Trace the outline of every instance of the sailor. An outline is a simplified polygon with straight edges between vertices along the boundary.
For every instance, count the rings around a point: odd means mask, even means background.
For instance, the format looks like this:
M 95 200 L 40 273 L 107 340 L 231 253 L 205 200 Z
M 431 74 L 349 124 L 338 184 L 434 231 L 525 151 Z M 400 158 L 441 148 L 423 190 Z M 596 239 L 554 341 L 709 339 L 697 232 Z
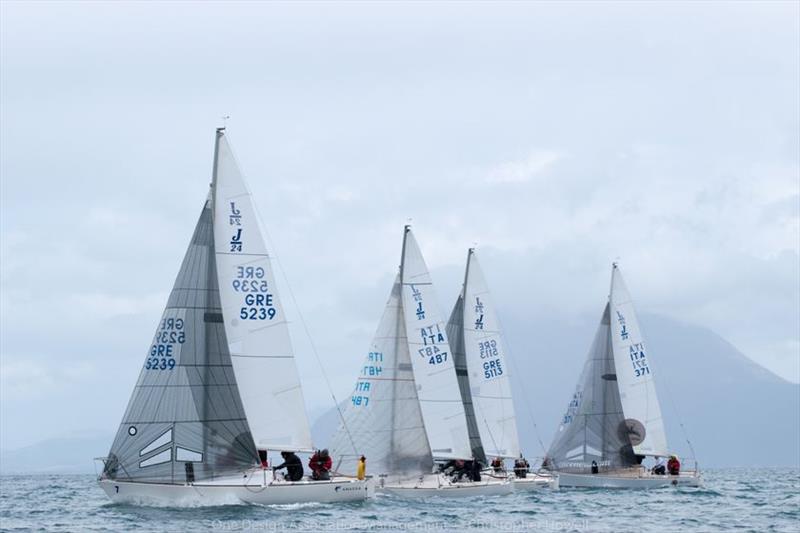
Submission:
M 469 461 L 468 469 L 469 473 L 469 477 L 471 481 L 476 482 L 481 481 L 481 473 L 480 475 L 481 468 L 481 463 L 473 458 L 473 460 Z
M 317 480 L 330 480 L 330 471 L 332 467 L 332 460 L 327 449 L 322 450 L 318 451 L 309 459 L 309 466 L 312 471 L 312 479 Z
M 466 466 L 464 461 L 460 459 L 456 459 L 453 464 L 452 469 L 453 481 L 457 482 L 461 480 L 466 473 Z
M 283 478 L 288 481 L 300 481 L 303 476 L 303 467 L 301 459 L 293 452 L 286 451 L 282 451 L 281 454 L 284 462 L 277 466 L 273 467 L 273 472 L 285 468 L 287 471 Z
M 658 456 L 656 456 L 656 463 L 651 471 L 653 474 L 660 475 L 665 475 L 666 471 L 665 458 Z
M 492 466 L 494 472 L 497 473 L 502 473 L 504 469 L 504 465 L 502 460 L 500 457 L 496 457 L 492 460 L 491 464 L 491 468 Z
M 680 462 L 676 455 L 671 455 L 669 460 L 667 463 L 667 469 L 670 475 L 675 475 L 675 476 L 679 475 L 680 471 Z
M 363 454 L 359 459 L 357 466 L 357 480 L 364 480 L 366 476 L 366 459 Z
M 526 478 L 530 464 L 528 462 L 521 454 L 519 458 L 515 460 L 514 467 L 514 472 L 517 478 Z

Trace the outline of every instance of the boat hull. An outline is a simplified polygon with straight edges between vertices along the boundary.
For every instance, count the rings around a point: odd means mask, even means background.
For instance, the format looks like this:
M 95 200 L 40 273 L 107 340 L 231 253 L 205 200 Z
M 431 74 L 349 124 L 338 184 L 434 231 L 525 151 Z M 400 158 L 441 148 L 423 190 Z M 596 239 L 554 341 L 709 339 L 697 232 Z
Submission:
M 575 474 L 560 472 L 558 474 L 560 487 L 593 488 L 634 489 L 650 489 L 673 486 L 680 486 L 697 487 L 702 485 L 702 479 L 699 473 L 692 472 L 682 473 L 678 476 L 668 475 L 655 475 L 644 473 L 635 475 L 623 474 L 616 475 L 612 474 Z
M 453 483 L 443 477 L 431 476 L 412 482 L 387 482 L 376 486 L 376 492 L 406 498 L 427 498 L 431 497 L 454 498 L 503 495 L 513 492 L 513 485 L 508 479 L 492 479 L 475 482 L 467 481 Z
M 530 473 L 524 478 L 519 478 L 515 477 L 511 478 L 513 483 L 514 491 L 531 491 L 545 489 L 558 490 L 560 486 L 559 474 L 540 474 Z
M 257 482 L 251 478 L 230 478 L 184 485 L 98 480 L 99 485 L 113 502 L 141 505 L 166 506 L 189 506 L 255 504 L 266 505 L 314 502 L 327 503 L 364 500 L 374 494 L 372 480 L 361 481 L 350 478 L 335 478 L 329 481 L 315 481 L 307 480 L 296 482 L 273 481 L 269 482 Z

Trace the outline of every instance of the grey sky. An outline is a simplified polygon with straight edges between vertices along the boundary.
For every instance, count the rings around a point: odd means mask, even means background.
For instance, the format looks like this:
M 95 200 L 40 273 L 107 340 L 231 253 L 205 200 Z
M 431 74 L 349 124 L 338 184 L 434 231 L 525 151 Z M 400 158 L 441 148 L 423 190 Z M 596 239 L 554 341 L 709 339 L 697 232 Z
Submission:
M 792 381 L 800 381 L 800 12 L 798 3 L 417 3 L 1 3 L 0 168 L 2 175 L 2 304 L 0 446 L 12 447 L 88 427 L 110 432 L 118 424 L 207 192 L 215 126 L 229 113 L 229 135 L 338 396 L 347 395 L 387 297 L 398 261 L 403 226 L 410 217 L 447 313 L 459 287 L 467 247 L 477 242 L 490 286 L 512 298 L 499 302 L 505 315 L 574 317 L 599 313 L 607 290 L 610 262 L 618 257 L 639 309 L 712 328 L 755 360 Z M 309 408 L 316 411 L 330 405 L 307 338 L 296 321 L 293 330 Z M 567 383 L 561 403 L 575 384 Z

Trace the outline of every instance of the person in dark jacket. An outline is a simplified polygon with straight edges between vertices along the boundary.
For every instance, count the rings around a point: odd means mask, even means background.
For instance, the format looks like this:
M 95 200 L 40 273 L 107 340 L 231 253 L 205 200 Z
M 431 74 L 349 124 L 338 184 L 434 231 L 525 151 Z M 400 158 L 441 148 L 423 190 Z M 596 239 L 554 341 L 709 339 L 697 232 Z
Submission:
M 501 474 L 505 469 L 503 461 L 500 457 L 496 457 L 491 461 L 491 466 L 495 474 Z
M 327 449 L 322 450 L 318 451 L 309 459 L 309 466 L 312 471 L 312 479 L 317 480 L 330 480 L 330 471 L 332 467 L 332 460 Z
M 515 460 L 514 467 L 514 472 L 517 478 L 526 478 L 528 471 L 530 465 L 526 459 L 520 454 L 519 458 Z
M 478 482 L 481 481 L 481 465 L 478 461 L 473 459 L 472 461 L 469 461 L 468 472 L 469 470 L 469 479 L 474 482 Z
M 303 467 L 301 459 L 293 452 L 286 451 L 282 451 L 281 454 L 284 462 L 280 465 L 273 467 L 273 471 L 279 470 L 285 468 L 287 471 L 284 477 L 287 481 L 300 481 L 303 476 Z

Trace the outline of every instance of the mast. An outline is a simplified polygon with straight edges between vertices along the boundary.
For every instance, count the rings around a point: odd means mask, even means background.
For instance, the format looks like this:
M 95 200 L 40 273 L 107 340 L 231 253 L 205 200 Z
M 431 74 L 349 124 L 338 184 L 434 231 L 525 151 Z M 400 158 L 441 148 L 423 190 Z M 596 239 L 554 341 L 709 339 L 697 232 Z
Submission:
M 218 127 L 215 134 L 214 151 L 212 167 L 212 178 L 208 202 L 210 207 L 211 224 L 213 233 L 213 226 L 215 218 L 215 191 L 216 187 L 220 140 L 225 129 L 224 127 Z M 208 272 L 216 272 L 216 253 L 208 254 L 207 263 Z M 204 419 L 208 418 L 208 414 L 211 410 L 210 407 L 210 398 L 207 394 L 203 399 L 202 405 L 203 417 Z M 207 455 L 208 437 L 208 427 L 203 425 L 203 453 Z M 207 365 L 203 370 L 205 382 L 210 382 L 210 377 L 209 368 Z M 210 330 L 206 329 L 205 333 L 207 346 L 211 346 L 212 342 Z M 213 236 L 210 242 L 214 243 Z
M 392 401 L 396 404 L 392 406 L 391 415 L 390 452 L 393 469 L 396 458 L 395 433 L 396 423 L 397 380 L 392 380 Z M 400 275 L 400 286 L 402 291 L 403 282 L 406 241 L 406 237 L 410 229 L 410 225 L 404 225 L 403 238 L 401 250 Z M 400 332 L 400 325 L 403 318 L 403 312 L 397 314 L 395 325 L 395 354 L 399 350 Z M 398 358 L 394 357 L 394 375 L 396 376 L 399 369 L 398 364 Z M 400 299 L 400 305 L 402 309 L 402 296 Z
M 471 450 L 474 458 L 483 464 L 487 464 L 487 458 L 479 428 L 479 424 L 472 394 L 472 385 L 469 373 L 470 368 L 467 359 L 466 334 L 465 327 L 465 315 L 467 307 L 467 290 L 469 281 L 470 265 L 474 252 L 474 248 L 469 248 L 468 251 L 463 284 L 461 293 L 454 307 L 447 325 L 447 334 L 451 343 L 459 389 L 467 421 L 467 427 Z

